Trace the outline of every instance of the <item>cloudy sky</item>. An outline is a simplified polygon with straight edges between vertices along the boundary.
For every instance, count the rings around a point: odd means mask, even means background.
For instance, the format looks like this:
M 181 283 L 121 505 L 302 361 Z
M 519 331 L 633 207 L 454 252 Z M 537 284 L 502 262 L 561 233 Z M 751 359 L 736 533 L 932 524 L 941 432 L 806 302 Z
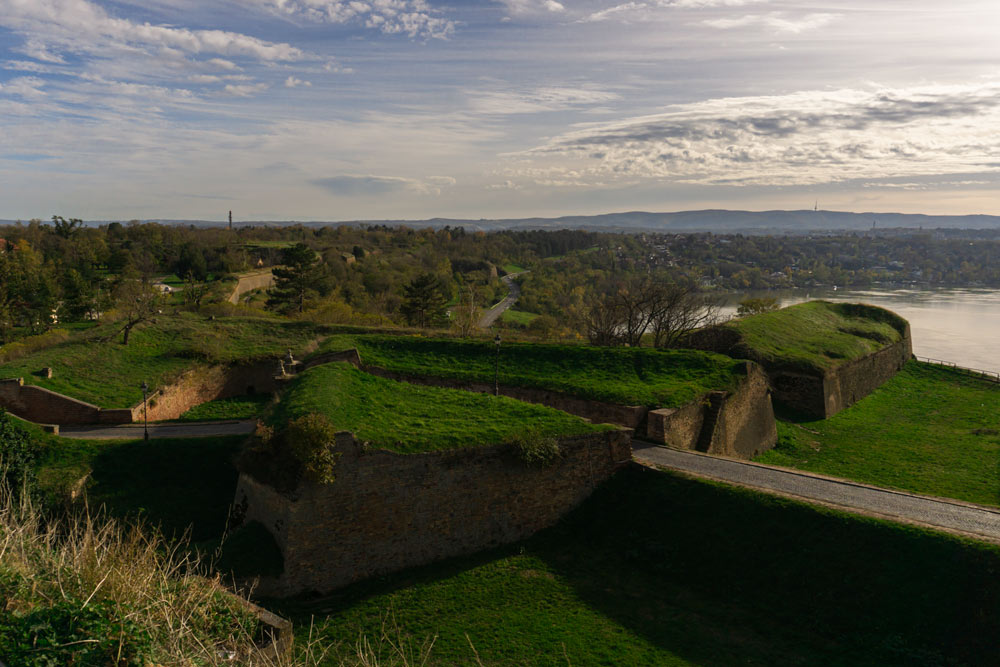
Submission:
M 671 211 L 697 208 L 798 209 L 819 206 L 830 210 L 1000 214 L 1000 2 L 991 0 L 343 0 L 0 0 L 0 218 L 71 216 L 92 219 L 170 218 L 223 220 L 231 208 L 237 220 L 318 220 L 583 214 L 631 210 Z

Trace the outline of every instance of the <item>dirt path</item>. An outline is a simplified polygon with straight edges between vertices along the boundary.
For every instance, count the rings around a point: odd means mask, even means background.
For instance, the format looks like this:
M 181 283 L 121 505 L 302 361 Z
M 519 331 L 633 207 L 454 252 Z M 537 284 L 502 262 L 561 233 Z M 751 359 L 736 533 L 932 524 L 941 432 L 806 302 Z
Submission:
M 274 283 L 274 278 L 270 268 L 266 270 L 240 275 L 237 284 L 227 301 L 233 304 L 238 304 L 240 296 L 250 291 L 272 286 Z
M 944 530 L 1000 543 L 1000 509 L 976 505 L 955 500 L 925 496 L 881 488 L 846 480 L 748 462 L 714 457 L 693 452 L 676 450 L 640 441 L 633 441 L 633 457 L 638 461 L 703 477 L 737 484 L 872 516 Z
M 256 421 L 220 421 L 218 422 L 161 423 L 148 424 L 149 438 L 175 438 L 212 437 L 248 434 L 254 432 Z M 142 439 L 144 435 L 143 423 L 114 426 L 62 426 L 59 433 L 62 437 L 80 439 Z
M 500 279 L 508 286 L 509 294 L 501 301 L 484 314 L 478 324 L 479 328 L 487 329 L 492 326 L 497 319 L 508 309 L 514 304 L 520 295 L 520 287 L 513 279 L 528 272 L 527 270 L 523 272 L 508 274 Z

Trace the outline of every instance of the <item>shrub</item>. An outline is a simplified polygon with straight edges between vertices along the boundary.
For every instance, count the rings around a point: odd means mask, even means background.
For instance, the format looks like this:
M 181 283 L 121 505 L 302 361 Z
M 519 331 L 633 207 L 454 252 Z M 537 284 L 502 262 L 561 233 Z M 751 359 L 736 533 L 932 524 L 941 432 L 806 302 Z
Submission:
M 749 298 L 739 302 L 737 313 L 737 317 L 742 317 L 779 310 L 779 301 L 775 298 Z
M 311 412 L 290 422 L 281 436 L 290 452 L 300 465 L 302 477 L 314 483 L 331 483 L 335 480 L 334 469 L 339 454 L 330 451 L 335 442 L 336 428 L 327 416 Z
M 554 437 L 547 437 L 534 432 L 527 432 L 515 436 L 509 443 L 518 459 L 528 465 L 536 465 L 543 467 L 551 465 L 561 455 L 558 440 Z
M 41 447 L 24 428 L 17 424 L 4 408 L 0 408 L 0 482 L 14 493 L 18 498 L 22 489 L 31 492 L 35 489 L 37 482 L 35 471 L 35 463 L 39 456 Z
M 6 363 L 44 349 L 52 347 L 68 340 L 70 336 L 70 332 L 64 329 L 53 329 L 41 334 L 27 337 L 21 340 L 4 345 L 0 350 L 0 363 Z

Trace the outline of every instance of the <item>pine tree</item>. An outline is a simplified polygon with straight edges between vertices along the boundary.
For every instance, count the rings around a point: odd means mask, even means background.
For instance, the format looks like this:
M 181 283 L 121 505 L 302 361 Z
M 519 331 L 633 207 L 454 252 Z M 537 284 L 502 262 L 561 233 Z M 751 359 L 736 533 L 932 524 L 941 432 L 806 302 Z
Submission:
M 404 302 L 400 310 L 410 325 L 421 327 L 432 327 L 443 326 L 447 321 L 447 314 L 446 309 L 447 299 L 444 294 L 439 280 L 434 274 L 426 273 L 414 279 L 409 285 L 404 288 Z
M 302 242 L 284 250 L 283 259 L 284 266 L 273 269 L 275 284 L 268 292 L 267 306 L 286 313 L 293 311 L 300 313 L 304 311 L 306 299 L 317 292 L 316 286 L 319 276 L 319 264 L 315 251 Z

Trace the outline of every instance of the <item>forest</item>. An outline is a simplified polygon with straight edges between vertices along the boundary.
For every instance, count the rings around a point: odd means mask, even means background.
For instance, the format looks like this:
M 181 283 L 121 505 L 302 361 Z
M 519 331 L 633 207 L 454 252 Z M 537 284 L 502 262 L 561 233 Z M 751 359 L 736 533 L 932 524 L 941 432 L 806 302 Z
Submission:
M 473 232 L 451 227 L 415 229 L 383 226 L 245 226 L 232 229 L 131 222 L 87 226 L 79 219 L 54 216 L 49 223 L 37 220 L 0 227 L 0 344 L 68 325 L 110 319 L 121 322 L 122 337 L 167 306 L 225 314 L 275 315 L 330 324 L 453 328 L 466 335 L 474 331 L 480 314 L 509 293 L 500 277 L 514 273 L 523 293 L 517 303 L 497 324 L 542 337 L 595 339 L 595 318 L 629 307 L 628 300 L 656 290 L 661 300 L 682 293 L 705 305 L 721 293 L 788 287 L 899 285 L 932 286 L 1000 286 L 1000 241 L 921 231 L 883 235 L 855 233 L 785 236 L 694 234 L 608 233 L 577 230 Z M 252 293 L 236 305 L 226 302 L 241 272 L 274 268 L 276 287 Z M 641 344 L 633 334 L 630 341 L 615 337 L 615 344 Z

